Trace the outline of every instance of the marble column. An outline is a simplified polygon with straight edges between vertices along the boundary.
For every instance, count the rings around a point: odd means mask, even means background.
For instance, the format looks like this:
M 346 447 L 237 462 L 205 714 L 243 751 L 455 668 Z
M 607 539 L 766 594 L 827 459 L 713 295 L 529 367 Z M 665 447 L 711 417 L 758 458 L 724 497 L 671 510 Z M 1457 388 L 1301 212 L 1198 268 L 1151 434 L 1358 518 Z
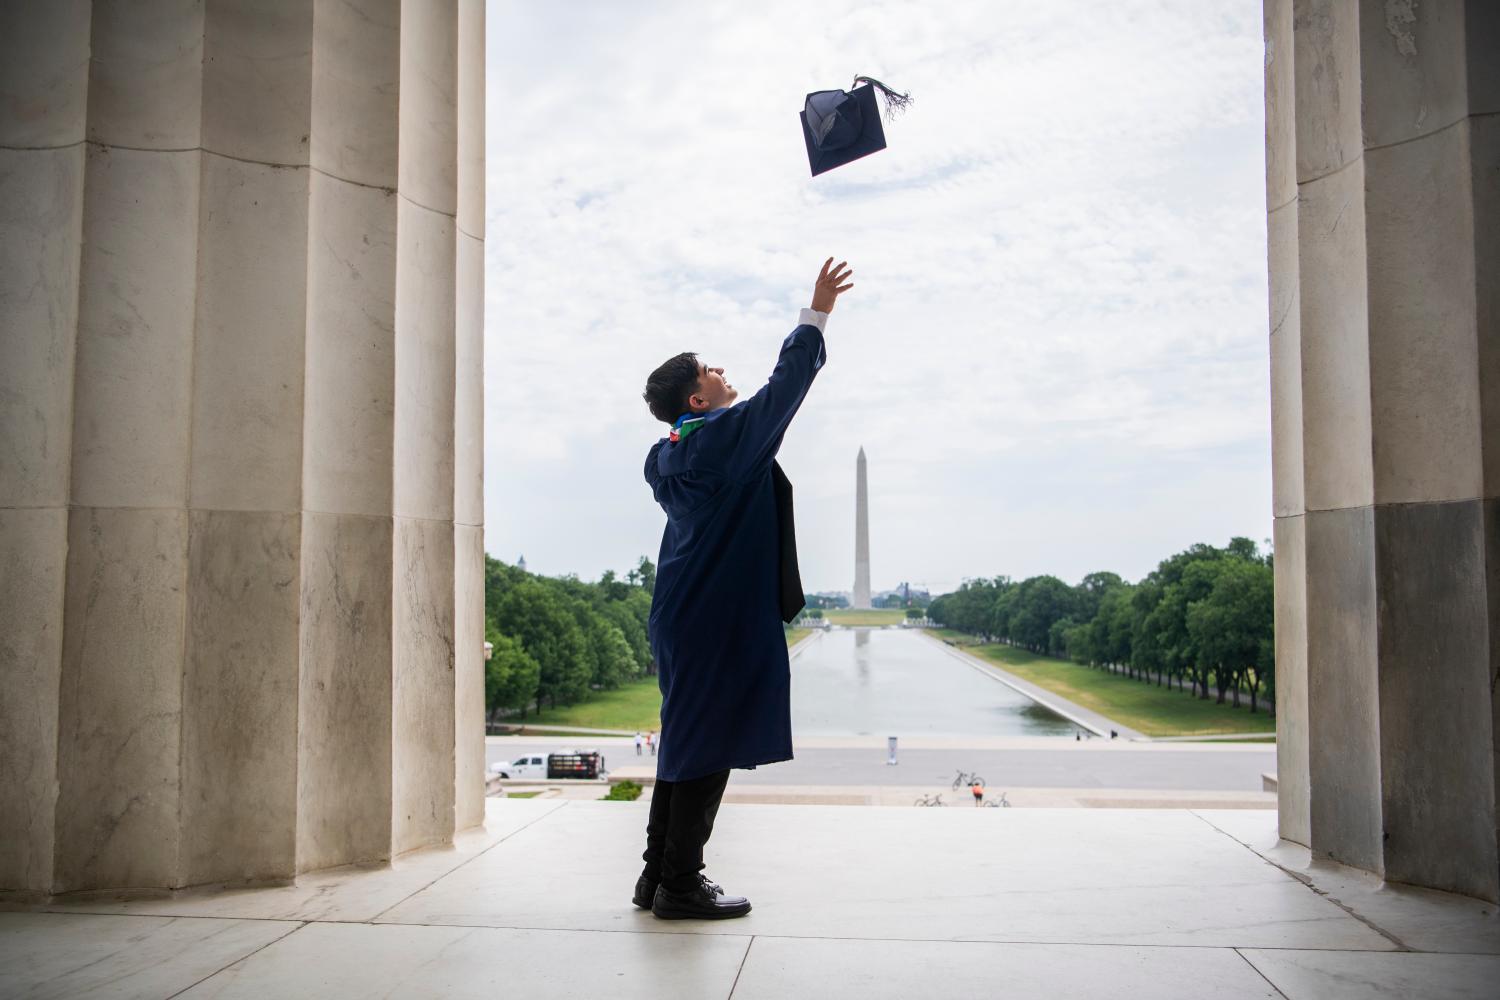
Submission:
M 1477 3 L 1396 8 L 1324 0 L 1266 0 L 1267 145 L 1277 582 L 1278 722 L 1283 836 L 1309 845 L 1316 855 L 1383 874 L 1389 879 L 1496 899 L 1500 892 L 1496 845 L 1496 776 L 1494 481 L 1486 479 L 1486 455 L 1494 453 L 1495 332 L 1485 259 L 1496 223 L 1493 193 L 1497 161 L 1484 149 L 1496 87 L 1487 54 L 1500 47 L 1494 13 Z
M 456 198 L 456 259 L 454 523 L 455 635 L 482 638 L 484 630 L 483 473 L 483 312 L 485 208 L 485 0 L 460 0 L 458 14 L 458 58 Z M 455 810 L 459 829 L 483 822 L 485 758 L 484 666 L 482 641 L 459 641 L 455 647 Z
M 1500 5 L 1474 0 L 1467 0 L 1465 11 L 1466 64 L 1468 107 L 1469 166 L 1474 209 L 1476 329 L 1478 354 L 1483 490 L 1483 512 L 1489 655 L 1489 679 L 1495 800 L 1500 804 L 1500 223 L 1500 111 L 1500 61 L 1493 56 L 1500 44 Z M 1500 842 L 1500 807 L 1495 815 L 1496 839 Z
M 479 821 L 482 774 L 482 572 L 477 572 L 482 276 L 483 5 L 372 0 L 153 0 L 137 4 L 8 4 L 0 14 L 0 436 L 0 555 L 23 571 L 0 578 L 0 753 L 22 765 L 0 773 L 0 891 L 25 894 L 285 881 L 308 869 L 385 859 Z M 467 251 L 454 232 L 459 211 L 470 221 Z
M 84 194 L 90 37 L 87 1 L 0 5 L 0 567 L 0 683 L 6 693 L 0 699 L 0 887 L 44 892 L 51 886 L 55 852 L 58 767 L 58 733 L 71 462 L 73 383 Z
M 405 667 L 396 674 L 393 695 L 393 841 L 398 852 L 442 841 L 451 832 L 455 810 L 454 766 L 455 698 L 454 476 L 456 183 L 457 10 L 453 4 L 406 4 L 400 6 L 401 107 L 398 163 L 395 328 L 394 544 L 395 574 L 393 648 Z
M 391 847 L 393 526 L 392 513 L 397 195 L 397 121 L 400 90 L 400 0 L 319 1 L 314 8 L 303 449 L 302 614 L 299 711 L 298 834 L 299 869 L 389 857 Z
M 1307 846 L 1310 836 L 1306 582 L 1306 510 L 1303 469 L 1300 286 L 1298 244 L 1298 199 L 1295 148 L 1293 29 L 1293 0 L 1267 0 L 1264 6 L 1265 66 L 1267 229 L 1269 268 L 1270 364 L 1273 431 L 1273 477 L 1276 700 L 1279 822 L 1282 837 Z

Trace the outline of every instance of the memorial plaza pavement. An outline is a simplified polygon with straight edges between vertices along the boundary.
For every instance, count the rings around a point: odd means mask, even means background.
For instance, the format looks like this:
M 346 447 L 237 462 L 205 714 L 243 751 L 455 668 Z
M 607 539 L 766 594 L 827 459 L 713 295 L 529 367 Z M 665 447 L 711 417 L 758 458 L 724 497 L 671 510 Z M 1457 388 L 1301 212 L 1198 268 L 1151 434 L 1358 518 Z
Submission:
M 1221 997 L 1306 999 L 1491 997 L 1500 976 L 1500 922 L 1493 903 L 1382 883 L 1352 869 L 1310 863 L 1306 850 L 1278 840 L 1273 810 L 853 809 L 835 806 L 724 805 L 707 851 L 708 875 L 755 904 L 747 918 L 720 922 L 662 921 L 630 904 L 646 804 L 490 798 L 484 828 L 456 835 L 453 847 L 420 850 L 377 870 L 335 869 L 303 876 L 295 886 L 118 900 L 109 895 L 0 912 L 0 996 L 36 998 L 297 998 L 439 997 L 722 998 L 1043 997 L 1098 996 L 1119 1000 Z

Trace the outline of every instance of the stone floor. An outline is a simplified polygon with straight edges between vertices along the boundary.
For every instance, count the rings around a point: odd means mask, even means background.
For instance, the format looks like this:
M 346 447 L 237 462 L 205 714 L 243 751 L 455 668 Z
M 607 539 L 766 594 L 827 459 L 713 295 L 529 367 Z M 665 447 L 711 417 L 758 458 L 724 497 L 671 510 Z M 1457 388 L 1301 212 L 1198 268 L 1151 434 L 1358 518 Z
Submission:
M 486 829 L 463 835 L 453 849 L 418 852 L 382 869 L 325 871 L 290 887 L 124 901 L 98 899 L 0 911 L 0 997 L 564 997 L 597 998 L 982 997 L 1234 998 L 1493 997 L 1500 978 L 1500 920 L 1491 904 L 1385 885 L 1340 868 L 1310 865 L 1305 851 L 1278 843 L 1271 810 L 859 809 L 831 806 L 725 804 L 708 852 L 709 875 L 756 906 L 747 918 L 724 922 L 663 922 L 629 905 L 647 805 L 636 803 L 490 799 Z

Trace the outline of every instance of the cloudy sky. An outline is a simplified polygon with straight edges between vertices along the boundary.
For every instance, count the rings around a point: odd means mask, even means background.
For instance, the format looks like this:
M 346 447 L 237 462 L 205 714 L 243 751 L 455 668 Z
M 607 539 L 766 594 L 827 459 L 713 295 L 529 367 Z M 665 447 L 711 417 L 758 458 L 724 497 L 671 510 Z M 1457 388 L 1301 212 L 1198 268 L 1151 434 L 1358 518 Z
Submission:
M 510 563 L 523 553 L 532 571 L 592 578 L 657 553 L 664 516 L 641 477 L 645 451 L 664 431 L 639 398 L 647 373 L 668 356 L 688 349 L 723 367 L 746 399 L 764 382 L 825 257 L 848 258 L 856 275 L 827 324 L 828 360 L 786 438 L 779 458 L 796 487 L 802 577 L 810 591 L 852 587 L 855 454 L 863 444 L 869 460 L 872 584 L 881 590 L 904 580 L 946 591 L 968 576 L 1056 574 L 1070 581 L 1101 568 L 1135 579 L 1187 544 L 1271 534 L 1260 4 L 1249 0 L 1075 0 L 1071 2 L 584 3 L 494 2 L 489 13 L 486 352 L 486 551 Z M 849 87 L 859 73 L 912 93 L 911 110 L 886 125 L 889 149 L 812 179 L 797 117 L 807 91 Z

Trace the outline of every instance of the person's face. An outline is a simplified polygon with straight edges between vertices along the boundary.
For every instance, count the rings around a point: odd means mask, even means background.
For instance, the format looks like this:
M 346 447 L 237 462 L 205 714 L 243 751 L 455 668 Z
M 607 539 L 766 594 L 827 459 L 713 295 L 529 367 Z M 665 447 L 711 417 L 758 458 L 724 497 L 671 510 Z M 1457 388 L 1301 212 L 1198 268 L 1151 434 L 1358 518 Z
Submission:
M 697 389 L 689 399 L 690 408 L 695 412 L 704 412 L 728 406 L 737 399 L 738 391 L 724 378 L 724 369 L 720 367 L 712 367 L 700 363 L 700 373 Z

